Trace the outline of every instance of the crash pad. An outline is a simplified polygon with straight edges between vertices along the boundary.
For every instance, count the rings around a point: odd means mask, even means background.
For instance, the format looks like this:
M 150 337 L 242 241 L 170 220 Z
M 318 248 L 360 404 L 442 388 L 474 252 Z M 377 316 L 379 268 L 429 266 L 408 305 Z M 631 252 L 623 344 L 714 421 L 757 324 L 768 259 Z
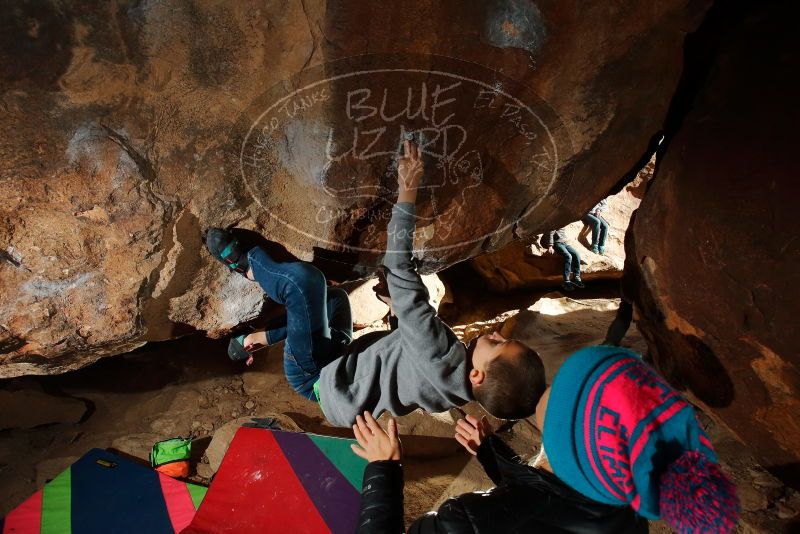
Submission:
M 98 449 L 93 449 L 0 520 L 0 533 L 5 534 L 30 534 L 159 533 L 171 534 L 182 531 L 191 521 L 206 492 L 205 487 L 176 480 L 115 454 Z
M 359 510 L 361 482 L 367 462 L 355 455 L 349 447 L 355 440 L 258 428 L 239 428 L 226 453 L 203 502 L 185 534 L 237 533 L 353 533 L 356 528 Z

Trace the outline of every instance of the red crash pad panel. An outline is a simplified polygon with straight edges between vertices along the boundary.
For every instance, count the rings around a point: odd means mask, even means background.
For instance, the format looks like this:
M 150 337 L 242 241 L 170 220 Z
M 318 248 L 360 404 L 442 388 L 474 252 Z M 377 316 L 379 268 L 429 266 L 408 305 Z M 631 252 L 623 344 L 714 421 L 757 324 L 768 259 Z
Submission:
M 350 447 L 353 440 L 256 428 L 241 428 L 237 432 L 209 489 L 186 534 L 215 533 L 345 533 L 350 534 L 355 531 L 360 502 L 360 484 L 366 462 L 351 452 Z

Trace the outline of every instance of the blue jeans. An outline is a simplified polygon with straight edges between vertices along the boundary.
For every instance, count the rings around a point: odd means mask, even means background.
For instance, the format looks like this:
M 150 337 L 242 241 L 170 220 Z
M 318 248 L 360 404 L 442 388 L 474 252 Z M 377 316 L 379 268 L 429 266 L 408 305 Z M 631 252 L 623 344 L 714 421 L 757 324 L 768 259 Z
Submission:
M 597 216 L 592 214 L 588 214 L 581 220 L 592 229 L 592 246 L 604 247 L 609 227 L 608 222 L 600 216 Z
M 570 279 L 570 271 L 577 277 L 580 278 L 580 257 L 578 253 L 574 248 L 567 244 L 562 242 L 558 242 L 553 245 L 556 252 L 557 252 L 564 257 L 564 269 L 563 274 L 565 282 Z
M 276 262 L 259 246 L 248 252 L 248 259 L 255 279 L 269 298 L 275 302 L 284 305 L 286 309 L 286 325 L 266 331 L 269 345 L 285 340 L 284 353 L 284 371 L 288 382 L 296 391 L 310 400 L 317 401 L 312 385 L 318 380 L 321 369 L 340 355 L 342 348 L 352 341 L 352 315 L 347 294 L 342 288 L 328 288 L 324 274 L 308 262 Z

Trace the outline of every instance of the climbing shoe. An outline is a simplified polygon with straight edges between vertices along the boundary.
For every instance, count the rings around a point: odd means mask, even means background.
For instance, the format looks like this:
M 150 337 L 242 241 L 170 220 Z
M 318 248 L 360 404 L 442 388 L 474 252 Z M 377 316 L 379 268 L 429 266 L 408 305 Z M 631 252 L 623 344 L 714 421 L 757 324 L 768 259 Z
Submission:
M 579 288 L 585 288 L 585 284 L 583 283 L 581 278 L 579 276 L 577 277 L 573 277 L 572 281 L 571 279 L 571 284 L 576 287 Z
M 251 346 L 249 350 L 244 347 L 245 339 L 248 334 L 233 337 L 229 342 L 228 349 L 228 355 L 231 360 L 236 361 L 245 361 L 255 354 L 257 352 L 267 347 L 267 345 L 262 345 L 257 343 Z
M 249 250 L 236 236 L 233 231 L 220 228 L 208 228 L 205 233 L 205 245 L 211 255 L 216 259 L 224 264 L 230 269 L 239 273 L 245 276 L 249 268 L 247 254 Z
M 572 291 L 576 288 L 575 287 L 571 281 L 564 281 L 561 285 L 562 288 L 567 291 Z
M 602 247 L 599 247 L 599 253 L 600 255 L 604 255 L 604 251 L 605 251 L 604 247 L 600 246 Z
M 596 254 L 600 254 L 601 253 L 599 248 L 597 245 L 593 245 L 591 251 Z
M 244 347 L 244 341 L 247 335 L 246 334 L 232 338 L 229 342 L 228 349 L 228 355 L 231 360 L 236 361 L 243 361 L 248 359 L 251 355 Z

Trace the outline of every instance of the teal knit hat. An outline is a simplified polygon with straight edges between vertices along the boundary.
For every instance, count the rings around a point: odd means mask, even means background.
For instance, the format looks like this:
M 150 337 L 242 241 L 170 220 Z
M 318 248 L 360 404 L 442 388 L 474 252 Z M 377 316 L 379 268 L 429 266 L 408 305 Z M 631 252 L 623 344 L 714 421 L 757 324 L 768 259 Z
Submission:
M 629 505 L 647 519 L 663 518 L 679 532 L 731 532 L 735 527 L 738 511 L 735 487 L 720 470 L 713 447 L 698 421 L 691 405 L 633 352 L 619 347 L 597 346 L 579 350 L 569 357 L 559 370 L 551 387 L 543 431 L 544 448 L 554 472 L 562 480 L 586 496 L 596 501 L 613 505 Z

